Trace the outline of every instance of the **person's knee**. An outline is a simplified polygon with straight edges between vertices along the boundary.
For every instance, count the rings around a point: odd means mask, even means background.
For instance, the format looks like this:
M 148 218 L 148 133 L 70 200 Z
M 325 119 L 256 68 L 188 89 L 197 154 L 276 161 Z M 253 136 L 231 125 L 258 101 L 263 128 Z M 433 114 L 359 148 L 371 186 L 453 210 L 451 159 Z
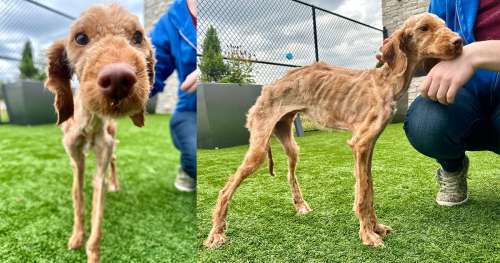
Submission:
M 449 137 L 449 121 L 445 106 L 420 96 L 411 104 L 404 125 L 404 130 L 409 141 L 414 148 L 421 153 L 427 156 L 435 158 L 444 158 L 451 157 L 453 150 L 454 146 Z

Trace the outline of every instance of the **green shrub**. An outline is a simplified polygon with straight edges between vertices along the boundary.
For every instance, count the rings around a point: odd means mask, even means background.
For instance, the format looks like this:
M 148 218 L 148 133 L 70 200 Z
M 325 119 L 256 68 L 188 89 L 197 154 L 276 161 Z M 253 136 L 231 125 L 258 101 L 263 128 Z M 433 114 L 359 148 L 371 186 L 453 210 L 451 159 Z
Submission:
M 31 42 L 28 40 L 25 44 L 23 48 L 21 61 L 19 65 L 20 74 L 19 78 L 23 80 L 26 79 L 36 80 L 40 80 L 43 81 L 46 77 L 45 73 L 41 70 L 40 70 L 34 65 L 33 60 L 33 54 Z

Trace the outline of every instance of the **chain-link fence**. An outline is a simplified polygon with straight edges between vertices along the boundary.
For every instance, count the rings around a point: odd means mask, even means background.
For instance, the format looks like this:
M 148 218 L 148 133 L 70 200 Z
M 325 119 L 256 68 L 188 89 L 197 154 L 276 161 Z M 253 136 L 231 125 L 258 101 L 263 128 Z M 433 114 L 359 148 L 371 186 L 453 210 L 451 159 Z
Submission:
M 24 45 L 29 41 L 31 43 L 33 54 L 33 63 L 40 73 L 44 71 L 45 65 L 45 57 L 44 51 L 53 41 L 66 35 L 68 29 L 74 17 L 61 11 L 45 5 L 46 1 L 22 0 L 0 0 L 0 86 L 7 83 L 16 81 L 20 76 L 19 66 L 21 62 L 22 53 Z M 3 100 L 2 88 L 0 87 L 0 124 L 7 119 L 6 106 Z
M 340 66 L 355 68 L 370 68 L 375 66 L 376 62 L 374 58 L 383 38 L 383 30 L 361 22 L 308 3 L 296 0 L 199 0 L 198 29 L 198 55 L 203 57 L 203 42 L 208 30 L 211 26 L 216 29 L 221 45 L 223 56 L 235 47 L 251 55 L 250 59 L 253 63 L 252 76 L 256 84 L 267 84 L 280 77 L 291 68 L 309 64 L 316 61 L 321 61 Z M 225 56 L 226 61 L 232 57 Z
M 69 15 L 42 4 L 42 1 L 20 0 L 1 0 L 0 6 L 0 82 L 8 82 L 17 79 L 19 75 L 19 71 L 18 67 L 21 59 L 21 55 L 24 44 L 29 40 L 32 44 L 34 55 L 34 63 L 38 68 L 43 69 L 44 65 L 44 56 L 43 52 L 53 40 L 64 36 L 67 29 L 74 18 Z

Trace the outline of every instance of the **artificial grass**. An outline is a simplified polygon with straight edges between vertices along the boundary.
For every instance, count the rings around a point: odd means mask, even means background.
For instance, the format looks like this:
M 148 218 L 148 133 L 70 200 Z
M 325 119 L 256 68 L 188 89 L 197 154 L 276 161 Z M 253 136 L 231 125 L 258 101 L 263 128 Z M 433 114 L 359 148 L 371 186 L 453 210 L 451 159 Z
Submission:
M 118 126 L 118 138 L 120 142 L 117 149 L 118 176 L 121 184 L 121 192 L 107 193 L 101 245 L 101 262 L 194 262 L 196 253 L 194 214 L 195 195 L 178 192 L 173 186 L 178 164 L 179 153 L 172 145 L 168 128 L 169 117 L 165 115 L 147 115 L 146 126 L 140 129 L 133 126 L 129 118 L 120 120 Z M 61 143 L 61 131 L 53 125 L 27 127 L 7 125 L 0 125 L 0 262 L 87 262 L 84 248 L 74 251 L 67 249 L 67 242 L 72 230 L 73 214 L 71 196 L 72 174 L 68 158 Z M 90 234 L 91 178 L 95 167 L 94 154 L 89 154 L 85 173 L 86 221 L 86 237 Z
M 211 227 L 211 213 L 219 191 L 241 162 L 248 146 L 237 147 L 215 150 L 198 150 L 198 180 L 197 209 L 199 262 L 500 262 L 500 156 L 487 152 L 469 152 L 471 162 L 469 178 L 470 201 L 464 206 L 449 208 L 439 206 L 433 201 L 438 188 L 434 177 L 437 166 L 435 162 L 417 153 L 409 144 L 400 125 L 396 124 L 388 127 L 380 137 L 374 153 L 373 170 L 375 193 L 375 205 L 379 222 L 390 225 L 394 230 L 385 240 L 385 248 L 371 248 L 363 246 L 358 237 L 358 221 L 352 210 L 354 194 L 353 160 L 351 150 L 345 143 L 351 134 L 346 132 L 308 132 L 305 137 L 297 138 L 301 151 L 297 173 L 304 197 L 314 211 L 304 216 L 297 216 L 291 202 L 291 195 L 286 179 L 287 168 L 286 157 L 277 141 L 273 141 L 276 177 L 269 176 L 265 164 L 257 173 L 245 180 L 236 192 L 228 214 L 228 240 L 220 249 L 207 249 L 201 246 Z

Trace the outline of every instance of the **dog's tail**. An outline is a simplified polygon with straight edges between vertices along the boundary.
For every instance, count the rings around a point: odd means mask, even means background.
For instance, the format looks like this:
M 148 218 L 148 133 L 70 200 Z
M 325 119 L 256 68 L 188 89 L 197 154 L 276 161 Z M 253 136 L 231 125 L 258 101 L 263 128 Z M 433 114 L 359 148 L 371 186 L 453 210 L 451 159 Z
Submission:
M 269 142 L 267 148 L 268 164 L 269 172 L 271 176 L 275 176 L 274 169 L 274 163 L 273 161 L 271 147 Z

